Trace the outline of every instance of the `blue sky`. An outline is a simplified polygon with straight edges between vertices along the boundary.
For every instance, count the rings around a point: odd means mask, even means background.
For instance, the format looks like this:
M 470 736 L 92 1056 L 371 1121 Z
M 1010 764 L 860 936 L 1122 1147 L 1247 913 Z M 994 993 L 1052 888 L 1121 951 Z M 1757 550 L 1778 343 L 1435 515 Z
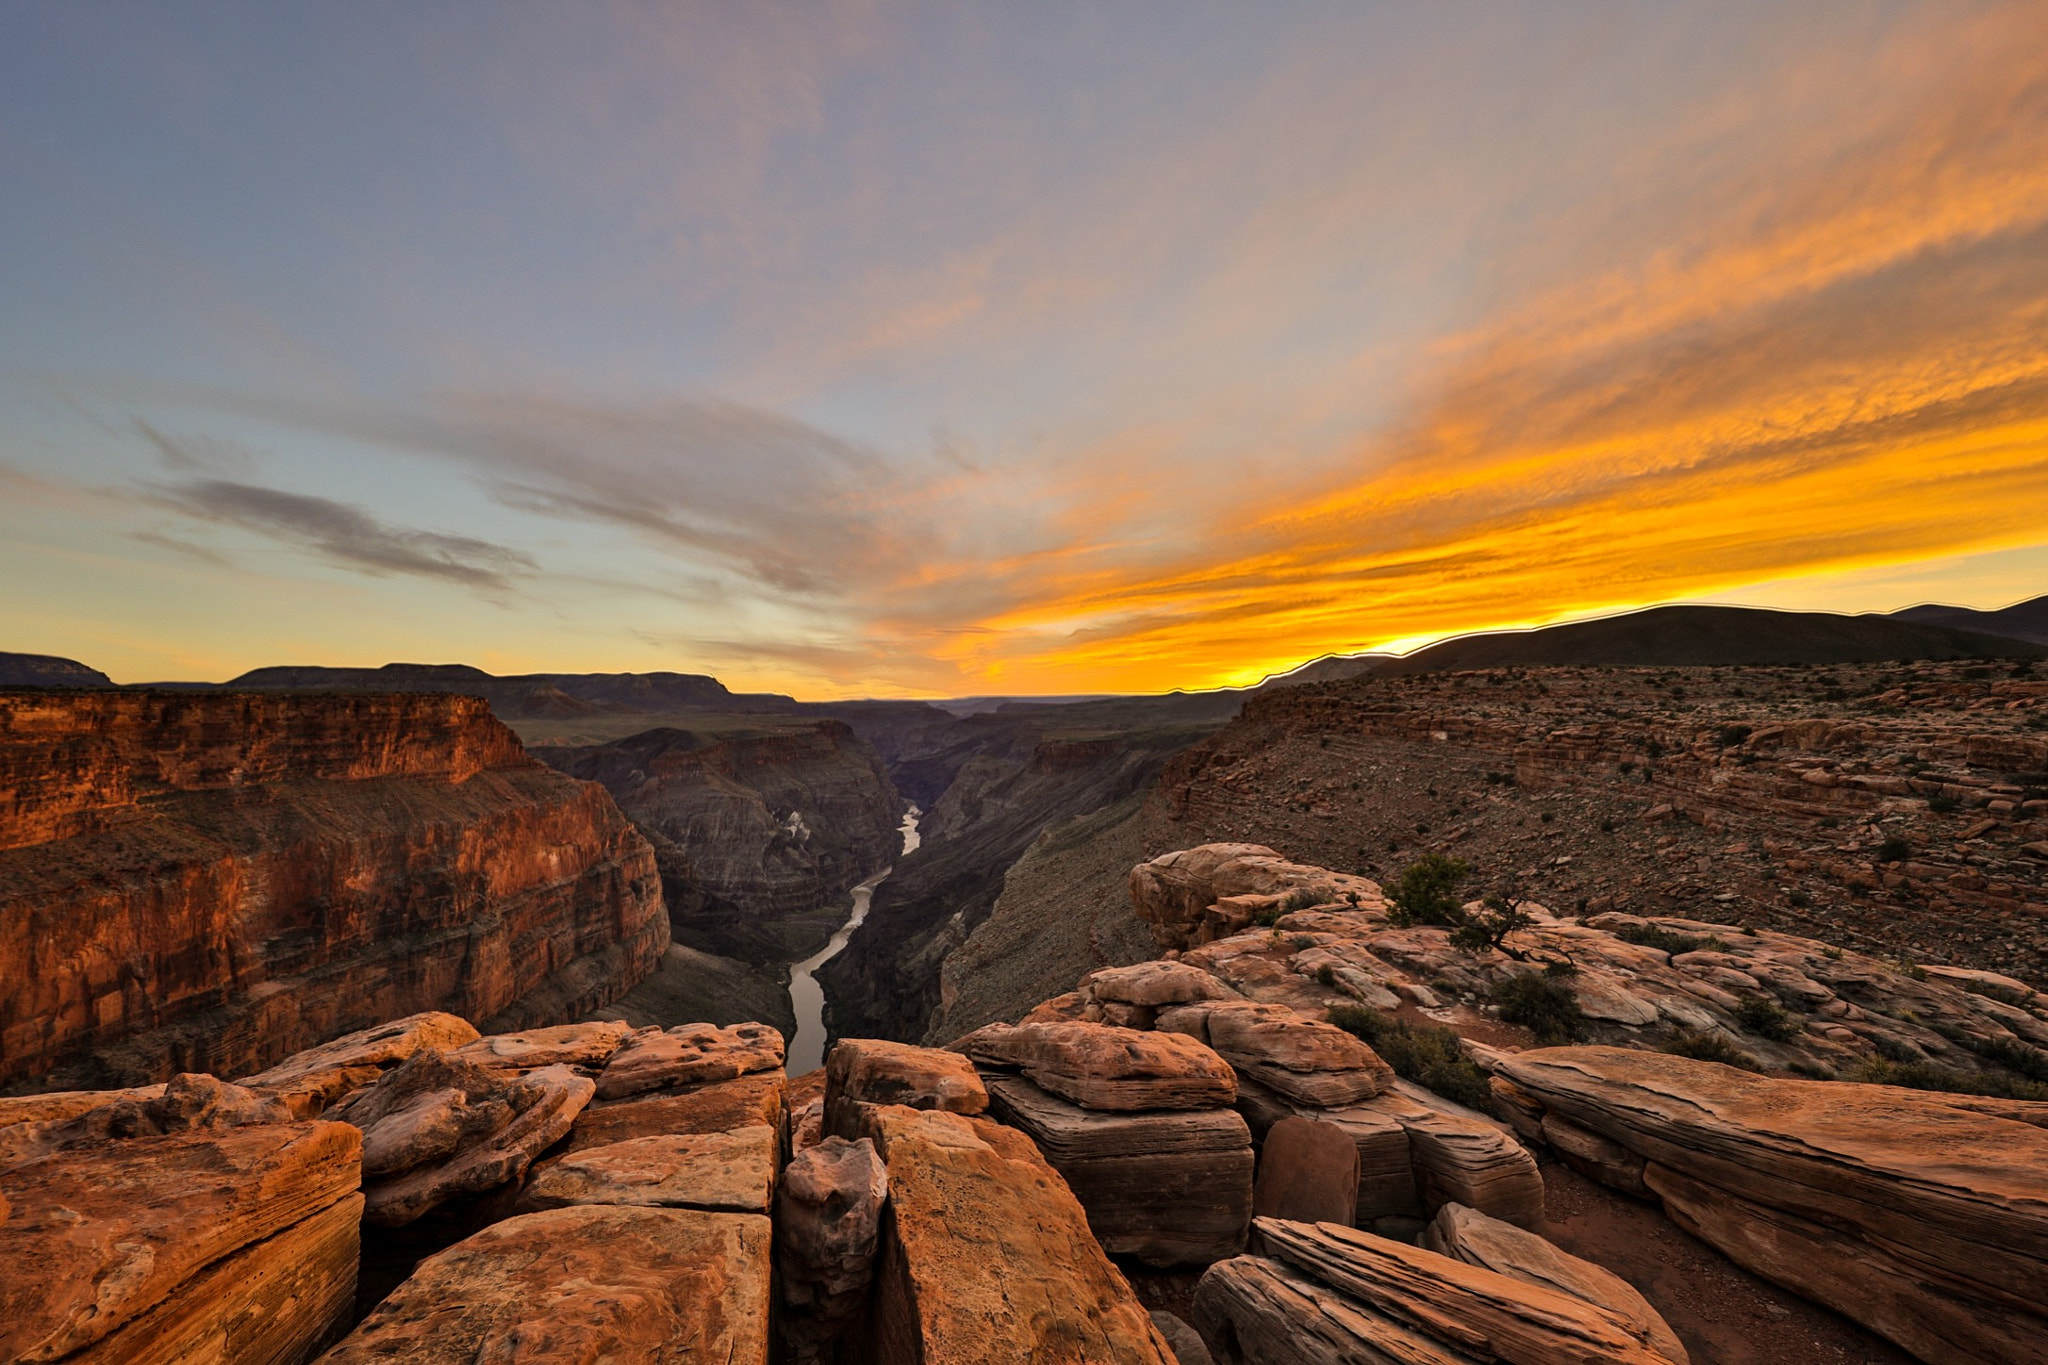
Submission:
M 123 678 L 224 676 L 261 663 L 460 659 L 499 669 L 683 669 L 808 695 L 1093 690 L 1238 682 L 1323 652 L 1681 597 L 1875 609 L 1933 596 L 1993 605 L 2041 591 L 2047 559 L 2048 17 L 2033 5 L 311 5 L 13 4 L 0 15 L 0 644 L 82 658 Z

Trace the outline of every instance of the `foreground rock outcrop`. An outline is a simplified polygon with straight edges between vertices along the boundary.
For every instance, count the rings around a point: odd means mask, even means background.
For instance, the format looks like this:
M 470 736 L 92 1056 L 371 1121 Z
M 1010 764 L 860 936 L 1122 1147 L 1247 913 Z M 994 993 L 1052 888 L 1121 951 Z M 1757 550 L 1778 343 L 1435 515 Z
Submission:
M 1619 1189 L 1659 1199 L 1675 1221 L 1746 1267 L 1861 1322 L 1927 1360 L 1966 1358 L 2022 1363 L 2048 1360 L 2048 1317 L 2043 1317 L 2041 1291 L 2048 1282 L 2048 1130 L 1954 1104 L 1947 1097 L 1891 1087 L 1769 1079 L 1717 1064 L 1623 1049 L 1586 1047 L 1543 1050 L 1500 1058 L 1494 1080 L 1505 1111 L 1530 1138 L 1547 1142 L 1576 1168 Z
M 767 1365 L 771 1227 L 766 1216 L 595 1205 L 533 1212 L 496 1224 L 427 1260 L 350 1335 L 320 1359 L 330 1365 L 399 1360 L 434 1365 L 504 1360 L 549 1365 L 561 1362 L 612 1361 L 637 1365 L 716 1361 L 723 1365 Z
M 531 760 L 479 700 L 441 695 L 268 695 L 86 691 L 0 692 L 0 1086 L 40 1078 L 94 1085 L 157 1082 L 180 1070 L 247 1075 L 326 1038 L 421 1010 L 443 1010 L 502 1028 L 569 1018 L 604 1004 L 650 971 L 668 942 L 652 851 L 597 786 L 575 782 Z
M 223 1110 L 203 1083 L 187 1089 L 217 1102 L 193 1108 L 159 1100 L 141 1119 L 145 1133 L 129 1136 L 84 1130 L 85 1116 L 69 1121 L 82 1129 L 25 1157 L 0 1158 L 0 1358 L 19 1361 L 301 1361 L 343 1322 L 356 1290 L 361 1139 L 346 1123 L 263 1122 L 264 1115 Z
M 1225 1261 L 1209 1269 L 1195 1292 L 1195 1324 L 1222 1365 L 1337 1365 L 1341 1362 L 1390 1360 L 1445 1365 L 1496 1361 L 1511 1365 L 1681 1365 L 1685 1356 L 1669 1357 L 1652 1342 L 1655 1332 L 1569 1293 L 1341 1226 L 1261 1218 L 1255 1225 L 1262 1254 Z

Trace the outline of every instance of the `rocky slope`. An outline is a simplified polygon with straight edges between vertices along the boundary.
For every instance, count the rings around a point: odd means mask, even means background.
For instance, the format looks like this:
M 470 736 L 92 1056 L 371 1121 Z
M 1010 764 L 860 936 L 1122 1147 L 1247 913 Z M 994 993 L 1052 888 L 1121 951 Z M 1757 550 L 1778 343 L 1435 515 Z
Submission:
M 653 847 L 677 941 L 716 954 L 765 964 L 801 958 L 830 932 L 830 926 L 793 921 L 837 902 L 851 887 L 889 866 L 900 844 L 901 804 L 879 757 L 841 721 L 825 719 L 761 724 L 730 720 L 715 729 L 658 728 L 601 746 L 535 748 L 535 754 L 566 774 L 602 784 Z
M 573 781 L 532 760 L 480 702 L 460 697 L 73 691 L 0 693 L 0 1083 L 141 1082 L 196 1068 L 240 1074 L 350 1028 L 429 1006 L 511 1024 L 566 1019 L 607 1002 L 650 971 L 669 941 L 653 854 L 599 786 Z

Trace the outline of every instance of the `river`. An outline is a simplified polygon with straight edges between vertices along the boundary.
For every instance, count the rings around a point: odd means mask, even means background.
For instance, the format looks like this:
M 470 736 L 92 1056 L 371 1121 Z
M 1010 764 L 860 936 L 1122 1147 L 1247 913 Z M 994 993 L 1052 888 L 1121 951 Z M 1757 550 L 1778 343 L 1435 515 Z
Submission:
M 823 1020 L 824 994 L 814 972 L 844 949 L 851 936 L 866 917 L 874 890 L 894 869 L 887 869 L 851 890 L 852 912 L 822 950 L 793 967 L 789 990 L 798 1027 L 788 1046 L 786 1073 L 794 1078 L 822 1065 L 825 1039 Z M 901 824 L 902 852 L 905 856 L 919 847 L 918 806 L 910 805 Z

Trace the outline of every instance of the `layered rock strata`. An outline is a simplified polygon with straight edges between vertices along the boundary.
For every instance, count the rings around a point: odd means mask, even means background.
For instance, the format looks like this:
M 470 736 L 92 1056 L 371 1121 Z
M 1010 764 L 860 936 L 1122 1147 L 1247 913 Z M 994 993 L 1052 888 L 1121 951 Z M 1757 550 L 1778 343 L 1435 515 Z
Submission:
M 1495 1083 L 1504 1110 L 1524 1133 L 1551 1144 L 1565 1160 L 1604 1183 L 1659 1199 L 1674 1220 L 1746 1268 L 1856 1319 L 1930 1362 L 1962 1357 L 2020 1363 L 2048 1361 L 2048 1319 L 2042 1315 L 2040 1291 L 2048 1282 L 2048 1131 L 1946 1102 L 1946 1097 L 1887 1087 L 1764 1078 L 1717 1064 L 1614 1047 L 1544 1049 L 1498 1059 Z
M 50 1077 L 98 1085 L 155 1082 L 181 1070 L 246 1075 L 327 1038 L 420 1010 L 440 1009 L 505 1028 L 558 1020 L 601 1006 L 650 971 L 668 942 L 652 852 L 597 786 L 574 782 L 531 760 L 479 700 L 458 697 L 70 691 L 0 694 L 0 1085 Z
M 1555 1365 L 1678 1365 L 1651 1342 L 1649 1330 L 1623 1320 L 1594 1302 L 1421 1249 L 1332 1224 L 1308 1224 L 1261 1217 L 1255 1227 L 1262 1253 L 1222 1262 L 1207 1271 L 1195 1292 L 1195 1324 L 1222 1365 L 1337 1365 L 1341 1362 L 1395 1360 L 1425 1365 Z
M 1239 1114 L 1226 1108 L 1107 1112 L 1085 1109 L 1048 1093 L 1021 1076 L 992 1074 L 986 1078 L 993 1116 L 1027 1134 L 1085 1209 L 1091 1232 L 1106 1250 L 1155 1267 L 1203 1266 L 1241 1251 L 1251 1218 L 1254 1159 L 1250 1132 Z

